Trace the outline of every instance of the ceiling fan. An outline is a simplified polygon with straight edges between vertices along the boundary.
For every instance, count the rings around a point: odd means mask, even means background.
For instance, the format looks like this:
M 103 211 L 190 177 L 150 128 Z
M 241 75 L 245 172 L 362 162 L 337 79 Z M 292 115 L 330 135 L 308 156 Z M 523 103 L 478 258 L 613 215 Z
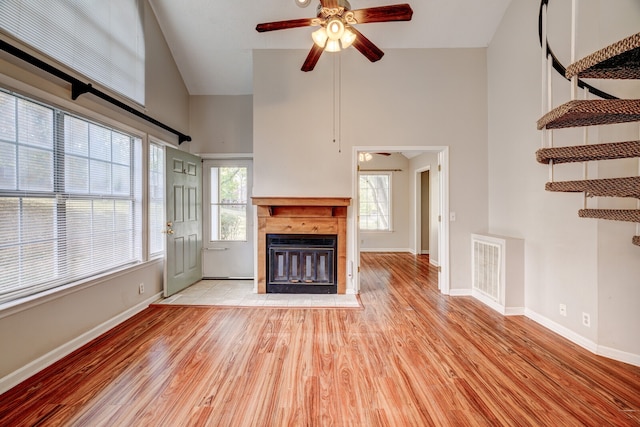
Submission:
M 309 26 L 320 26 L 318 30 L 313 32 L 312 37 L 314 43 L 301 69 L 306 72 L 313 70 L 323 51 L 336 52 L 346 48 L 352 45 L 372 62 L 380 60 L 385 53 L 380 49 L 355 28 L 354 24 L 396 21 L 411 21 L 413 12 L 409 4 L 401 4 L 352 10 L 348 0 L 320 0 L 317 10 L 317 17 L 262 23 L 256 26 L 257 32 L 264 32 Z M 299 6 L 304 7 L 309 4 L 311 0 L 295 0 Z
M 374 153 L 375 155 L 386 156 L 391 156 L 392 153 L 388 152 L 373 152 L 375 153 L 368 152 L 361 152 L 358 154 L 358 158 L 359 162 L 367 162 L 372 160 Z

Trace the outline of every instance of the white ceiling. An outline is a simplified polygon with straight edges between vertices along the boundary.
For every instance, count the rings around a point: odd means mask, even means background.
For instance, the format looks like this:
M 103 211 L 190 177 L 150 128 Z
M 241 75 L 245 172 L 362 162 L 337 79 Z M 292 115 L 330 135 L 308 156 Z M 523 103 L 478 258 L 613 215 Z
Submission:
M 317 1 L 313 1 L 307 8 L 298 8 L 293 0 L 149 0 L 190 95 L 240 95 L 252 93 L 252 49 L 311 49 L 311 27 L 300 28 L 261 33 L 254 31 L 258 23 L 291 19 L 315 17 Z M 505 11 L 511 0 L 350 0 L 352 10 L 408 2 L 414 11 L 412 21 L 362 24 L 357 28 L 382 50 L 394 48 L 434 48 L 487 47 Z M 306 54 L 302 52 L 300 64 L 304 62 Z

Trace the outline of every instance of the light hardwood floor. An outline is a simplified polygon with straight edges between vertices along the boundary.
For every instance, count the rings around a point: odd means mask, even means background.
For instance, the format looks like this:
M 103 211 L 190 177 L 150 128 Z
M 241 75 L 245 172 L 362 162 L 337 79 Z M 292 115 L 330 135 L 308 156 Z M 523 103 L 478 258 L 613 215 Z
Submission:
M 99 426 L 431 426 L 640 426 L 640 368 L 596 356 L 523 317 L 502 317 L 470 297 L 444 297 L 436 290 L 435 273 L 426 256 L 364 253 L 363 258 L 361 299 L 365 309 L 220 308 L 156 306 L 148 309 L 0 397 L 0 426 L 66 425 Z

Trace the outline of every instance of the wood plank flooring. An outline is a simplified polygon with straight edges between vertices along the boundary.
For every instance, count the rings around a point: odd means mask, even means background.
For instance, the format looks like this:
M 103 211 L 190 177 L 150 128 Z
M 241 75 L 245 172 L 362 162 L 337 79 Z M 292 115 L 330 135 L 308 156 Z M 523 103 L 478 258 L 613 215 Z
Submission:
M 151 307 L 0 397 L 0 426 L 422 426 L 640 426 L 640 368 L 595 356 L 523 317 L 502 317 L 470 297 L 446 297 L 438 293 L 435 273 L 426 256 L 363 253 L 361 300 L 365 309 Z

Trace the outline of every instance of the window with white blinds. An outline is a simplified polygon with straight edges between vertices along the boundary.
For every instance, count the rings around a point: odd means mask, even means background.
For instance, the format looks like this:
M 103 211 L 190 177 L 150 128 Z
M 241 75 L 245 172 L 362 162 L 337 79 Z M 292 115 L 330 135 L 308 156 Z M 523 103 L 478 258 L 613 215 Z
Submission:
M 149 146 L 149 240 L 149 253 L 151 257 L 155 257 L 164 253 L 165 245 L 165 236 L 163 232 L 166 228 L 165 227 L 165 152 L 164 147 L 158 144 L 152 143 Z
M 382 173 L 360 173 L 359 180 L 359 226 L 360 230 L 371 231 L 392 231 L 391 212 L 391 179 L 392 177 L 390 172 Z
M 141 139 L 40 103 L 0 90 L 0 236 L 0 303 L 6 302 L 47 290 L 141 261 L 142 222 L 141 217 Z
M 87 77 L 91 81 L 96 82 L 143 105 L 145 101 L 145 51 L 142 10 L 138 0 L 13 0 L 0 2 L 0 29 L 41 52 Z

